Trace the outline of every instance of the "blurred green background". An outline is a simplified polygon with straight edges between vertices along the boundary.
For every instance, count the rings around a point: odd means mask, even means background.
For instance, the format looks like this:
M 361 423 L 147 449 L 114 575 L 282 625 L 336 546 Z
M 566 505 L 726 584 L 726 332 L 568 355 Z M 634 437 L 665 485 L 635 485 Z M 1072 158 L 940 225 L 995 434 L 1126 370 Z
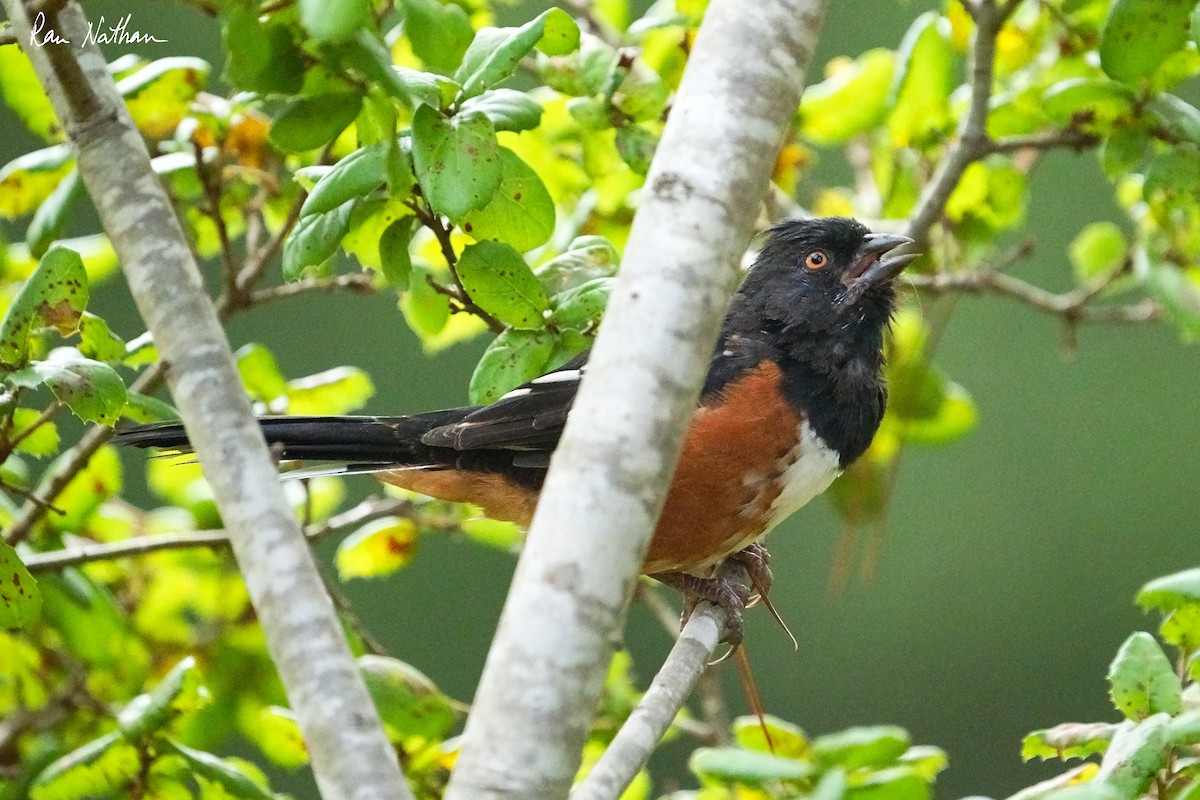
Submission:
M 1117 718 L 1106 696 L 1104 673 L 1119 644 L 1134 630 L 1154 627 L 1131 603 L 1135 590 L 1149 578 L 1194 565 L 1200 518 L 1200 348 L 1183 346 L 1168 326 L 1083 328 L 1075 352 L 1065 352 L 1060 322 L 996 297 L 963 297 L 948 328 L 937 358 L 942 369 L 973 393 L 980 412 L 977 430 L 952 448 L 908 451 L 875 577 L 855 572 L 842 592 L 829 590 L 841 522 L 821 499 L 801 511 L 771 536 L 776 578 L 773 599 L 801 643 L 798 653 L 762 611 L 751 612 L 746 639 L 767 709 L 816 733 L 884 721 L 907 727 L 917 742 L 940 745 L 950 754 L 950 768 L 939 781 L 939 796 L 1006 795 L 1062 768 L 1020 764 L 1019 744 L 1026 731 L 1062 722 Z M 234 347 L 254 340 L 270 346 L 289 377 L 348 363 L 367 369 L 379 390 L 366 412 L 399 413 L 462 403 L 470 371 L 485 342 L 459 346 L 427 361 L 388 297 L 321 296 L 291 300 L 240 316 L 228 327 Z M 456 537 L 426 538 L 414 565 L 386 581 L 353 583 L 345 588 L 380 639 L 459 699 L 470 700 L 513 568 L 513 559 Z M 1051 289 L 1064 289 L 1066 246 L 1084 224 L 1104 217 L 1123 224 L 1093 155 L 1055 153 L 1035 173 L 1026 230 L 1038 247 L 1014 272 Z M 938 3 L 832 0 L 811 80 L 830 57 L 895 45 L 916 15 Z M 134 28 L 168 39 L 168 44 L 133 48 L 146 56 L 197 54 L 220 66 L 219 32 L 212 20 L 184 6 L 128 1 L 86 3 L 91 17 L 131 15 Z M 671 642 L 649 615 L 635 608 L 627 633 L 640 680 L 647 681 Z M 93 297 L 93 308 L 127 338 L 142 331 L 125 286 L 113 281 Z M 0 108 L 0 163 L 38 145 L 4 109 Z M 686 744 L 667 745 L 656 757 L 656 769 L 690 786 L 683 762 Z M 720 670 L 734 714 L 746 710 L 732 665 Z M 543 2 L 505 8 L 503 22 L 529 18 Z M 143 455 L 125 459 L 130 480 L 142 474 Z M 71 234 L 94 230 L 94 220 L 80 219 Z M 24 227 L 4 226 L 6 240 L 20 239 Z M 355 478 L 354 492 L 371 491 L 370 478 Z

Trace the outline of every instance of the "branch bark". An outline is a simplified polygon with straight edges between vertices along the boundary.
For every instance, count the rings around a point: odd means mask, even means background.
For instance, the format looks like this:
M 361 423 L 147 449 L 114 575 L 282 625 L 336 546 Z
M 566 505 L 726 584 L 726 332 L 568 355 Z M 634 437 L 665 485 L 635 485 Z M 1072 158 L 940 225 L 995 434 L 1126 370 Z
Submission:
M 709 6 L 647 180 L 614 293 L 571 416 L 553 460 L 464 734 L 462 751 L 446 795 L 447 800 L 490 800 L 564 797 L 575 775 L 609 660 L 619 640 L 623 618 L 693 410 L 718 331 L 786 125 L 794 113 L 825 7 L 823 0 L 773 0 L 749 4 L 736 0 L 715 0 Z
M 228 345 L 172 207 L 151 168 L 145 144 L 130 119 L 97 47 L 86 44 L 87 21 L 75 2 L 29 9 L 18 0 L 2 0 L 20 44 L 32 43 L 30 12 L 46 13 L 45 25 L 73 43 L 25 48 L 71 140 L 80 171 L 127 276 L 132 294 L 167 364 L 168 383 L 210 483 L 270 649 L 307 744 L 317 781 L 326 800 L 412 797 L 360 677 L 302 533 L 285 500 L 275 469 L 239 380 Z

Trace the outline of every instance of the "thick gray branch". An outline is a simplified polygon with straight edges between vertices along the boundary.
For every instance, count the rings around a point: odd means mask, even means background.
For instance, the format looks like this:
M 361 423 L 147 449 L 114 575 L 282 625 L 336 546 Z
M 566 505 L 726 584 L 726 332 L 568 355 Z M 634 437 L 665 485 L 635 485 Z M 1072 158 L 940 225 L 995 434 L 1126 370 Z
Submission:
M 130 120 L 99 50 L 85 43 L 88 24 L 76 3 L 48 5 L 42 33 L 52 28 L 74 44 L 31 46 L 30 11 L 17 0 L 2 0 L 20 44 L 24 46 L 70 138 L 82 176 L 122 264 L 133 296 L 168 366 L 168 382 L 213 491 L 273 657 L 307 743 L 317 781 L 326 800 L 412 797 L 359 675 L 300 528 L 288 506 L 232 361 L 231 354 L 173 209 L 152 170 L 145 144 Z
M 562 798 L 575 775 L 610 656 L 618 643 L 625 611 L 661 506 L 738 271 L 787 123 L 794 113 L 826 3 L 815 0 L 715 0 L 709 6 L 646 183 L 616 287 L 573 412 L 552 463 L 465 732 L 462 752 L 446 796 L 448 800 Z

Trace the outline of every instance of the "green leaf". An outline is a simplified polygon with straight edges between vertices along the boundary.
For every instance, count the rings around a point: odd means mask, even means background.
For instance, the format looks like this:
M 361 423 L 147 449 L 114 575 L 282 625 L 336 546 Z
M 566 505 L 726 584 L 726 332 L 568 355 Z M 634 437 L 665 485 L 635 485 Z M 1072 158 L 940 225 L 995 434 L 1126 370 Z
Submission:
M 1093 780 L 1086 783 L 1067 785 L 1044 794 L 1038 795 L 1039 800 L 1128 800 L 1130 799 L 1113 787 L 1100 781 Z
M 458 524 L 462 532 L 476 542 L 508 552 L 512 552 L 519 547 L 524 538 L 523 532 L 515 523 L 478 516 L 474 516 L 463 520 Z
M 949 761 L 947 754 L 940 748 L 932 746 L 922 746 L 918 745 L 909 748 L 898 760 L 900 764 L 911 767 L 929 783 L 933 783 L 938 775 L 948 767 Z
M 403 291 L 409 288 L 412 270 L 412 260 L 409 248 L 413 233 L 413 226 L 406 220 L 395 222 L 386 228 L 379 239 L 378 247 L 381 269 L 389 285 L 399 291 Z
M 455 3 L 442 4 L 436 0 L 400 0 L 398 5 L 404 14 L 404 30 L 406 38 L 410 41 L 414 53 L 426 64 L 440 71 L 449 72 L 459 64 L 476 34 L 464 9 Z
M 351 215 L 359 201 L 356 197 L 328 212 L 301 217 L 285 242 L 282 257 L 283 275 L 286 280 L 295 280 L 301 277 L 306 267 L 317 267 L 333 256 L 350 226 Z
M 1149 165 L 1143 186 L 1143 195 L 1153 202 L 1165 199 L 1170 200 L 1180 197 L 1194 197 L 1200 190 L 1200 147 L 1184 142 L 1156 155 Z
M 75 252 L 64 247 L 54 247 L 40 259 L 38 265 L 8 309 L 0 325 L 0 363 L 9 367 L 20 367 L 27 363 L 30 353 L 30 336 L 34 330 L 45 327 L 54 327 L 65 337 L 77 329 L 89 297 L 87 274 L 80 256 Z
M 1170 752 L 1167 742 L 1166 733 L 1170 718 L 1165 712 L 1148 717 L 1139 723 L 1129 723 L 1119 726 L 1105 754 L 1094 780 L 1112 785 L 1124 798 L 1134 798 L 1145 792 L 1161 769 L 1166 765 Z
M 982 225 L 988 233 L 994 234 L 1017 225 L 1022 221 L 1025 205 L 1026 180 L 1024 174 L 1006 159 L 997 158 L 970 164 L 964 171 L 960 181 L 946 202 L 946 215 L 956 223 L 970 225 Z
M 226 83 L 245 90 L 263 93 L 295 94 L 302 88 L 305 64 L 303 54 L 288 26 L 260 16 L 258 8 L 234 6 L 227 8 L 224 14 L 226 20 L 222 30 L 226 60 L 222 76 Z
M 978 412 L 972 398 L 965 388 L 954 382 L 945 380 L 942 386 L 942 399 L 935 412 L 931 415 L 905 421 L 899 429 L 900 435 L 908 442 L 929 445 L 942 445 L 958 440 L 973 429 L 977 421 Z
M 494 401 L 507 392 L 539 376 L 545 372 L 554 347 L 554 337 L 547 331 L 508 329 L 495 338 L 481 357 L 470 380 L 468 396 L 471 404 L 486 404 Z
M 362 369 L 342 366 L 289 381 L 286 387 L 287 407 L 289 414 L 302 415 L 340 415 L 359 409 L 374 393 L 374 386 L 369 376 Z
M 57 759 L 37 775 L 30 787 L 29 800 L 61 800 L 109 795 L 124 787 L 137 776 L 142 766 L 140 755 L 134 746 L 123 739 L 119 732 L 114 731 L 90 742 Z
M 806 762 L 760 752 L 730 747 L 712 748 L 702 747 L 693 751 L 688 763 L 690 770 L 700 778 L 740 784 L 750 786 L 759 786 L 776 781 L 799 781 L 814 775 L 815 768 Z
M 849 770 L 861 767 L 881 767 L 892 763 L 909 748 L 910 740 L 908 732 L 896 726 L 852 727 L 843 731 L 819 737 L 812 742 L 812 753 L 815 760 L 826 767 L 837 765 Z
M 479 112 L 487 116 L 492 122 L 496 131 L 506 131 L 517 132 L 534 129 L 540 124 L 542 113 L 542 105 L 527 93 L 507 88 L 496 88 L 488 91 L 463 103 L 460 109 L 461 113 Z
M 581 38 L 579 51 L 566 55 L 539 59 L 540 74 L 546 85 L 565 95 L 573 97 L 589 97 L 602 92 L 613 76 L 620 59 L 618 51 L 596 36 L 586 35 Z
M 462 88 L 450 78 L 434 73 L 420 71 L 400 66 L 391 67 L 396 79 L 403 88 L 410 104 L 414 107 L 421 102 L 441 110 Z
M 113 333 L 104 319 L 85 311 L 81 316 L 79 328 L 80 338 L 79 350 L 86 357 L 114 365 L 124 362 L 128 352 L 127 344 L 118 336 Z
M 641 60 L 636 60 L 626 72 L 624 77 L 609 99 L 610 105 L 631 121 L 642 122 L 659 119 L 662 115 L 670 96 L 670 89 L 658 74 Z
M 127 401 L 121 416 L 142 424 L 165 421 L 174 421 L 180 418 L 178 411 L 168 403 L 154 397 L 131 391 L 127 392 Z
M 487 205 L 464 216 L 461 223 L 464 231 L 478 240 L 497 239 L 520 251 L 527 251 L 544 244 L 553 233 L 555 224 L 555 205 L 537 173 L 508 148 L 500 148 L 501 181 Z
M 648 171 L 658 143 L 658 136 L 643 125 L 630 124 L 616 130 L 615 143 L 618 153 L 623 161 L 628 165 L 633 172 L 639 175 L 645 175 Z
M 445 328 L 450 316 L 450 311 L 448 298 L 434 289 L 428 281 L 434 277 L 430 271 L 420 266 L 414 266 L 408 289 L 400 299 L 399 306 L 409 326 L 424 342 L 441 332 Z
M 194 657 L 188 655 L 172 668 L 151 692 L 138 696 L 124 707 L 117 715 L 118 725 L 127 740 L 137 742 L 159 733 L 178 718 L 201 708 L 209 702 L 210 696 L 197 669 Z
M 414 556 L 417 543 L 417 528 L 411 519 L 391 516 L 374 520 L 364 525 L 340 542 L 336 552 L 335 561 L 340 580 L 344 582 L 353 578 L 373 578 L 390 574 L 408 565 Z
M 280 371 L 273 355 L 266 346 L 251 341 L 238 349 L 234 355 L 240 377 L 250 397 L 268 404 L 283 395 L 287 388 L 286 380 Z
M 289 709 L 276 706 L 270 706 L 260 711 L 254 729 L 254 741 L 273 763 L 286 768 L 297 768 L 308 763 L 307 749 L 294 715 Z
M 873 128 L 881 122 L 888 110 L 888 102 L 895 71 L 896 55 L 887 49 L 874 49 L 866 52 L 825 80 L 805 89 L 799 108 L 799 132 L 802 137 L 818 144 L 840 144 Z
M 1052 728 L 1034 731 L 1028 734 L 1023 741 L 1021 755 L 1024 760 L 1056 758 L 1062 760 L 1073 758 L 1084 758 L 1105 752 L 1117 728 L 1113 723 L 1065 723 Z
M 76 169 L 72 169 L 38 208 L 26 232 L 26 243 L 32 256 L 40 258 L 55 240 L 62 238 L 66 223 L 80 199 L 86 192 Z
M 69 407 L 75 415 L 86 422 L 94 422 L 111 426 L 118 420 L 126 402 L 127 393 L 124 383 L 118 373 L 109 365 L 86 358 L 76 348 L 63 347 L 52 350 L 46 360 L 33 362 L 28 367 L 10 375 L 8 379 L 12 384 L 32 388 L 45 384 L 57 399 Z
M 1187 604 L 1168 612 L 1159 629 L 1160 636 L 1165 642 L 1180 647 L 1185 654 L 1194 652 L 1200 648 L 1200 604 Z
M 535 273 L 547 295 L 556 295 L 589 282 L 597 278 L 615 275 L 620 259 L 620 255 L 610 241 L 601 236 L 585 236 L 574 239 L 563 253 L 539 266 Z
M 1170 720 L 1166 730 L 1166 737 L 1173 746 L 1193 746 L 1200 742 L 1200 709 L 1191 709 Z
M 809 755 L 809 743 L 802 729 L 793 723 L 768 714 L 761 723 L 757 716 L 742 716 L 734 720 L 732 728 L 734 740 L 739 747 L 760 752 L 772 752 L 776 755 L 788 758 L 807 759 Z M 764 723 L 770 735 L 770 744 L 766 740 L 763 730 Z
M 179 124 L 190 112 L 192 103 L 207 81 L 211 66 L 200 58 L 175 56 L 155 60 L 119 80 L 116 85 L 138 130 L 151 139 L 167 138 L 174 134 Z
M 338 136 L 359 115 L 363 100 L 361 94 L 349 92 L 330 92 L 332 93 L 298 97 L 288 102 L 274 118 L 268 137 L 273 145 L 286 152 L 302 152 L 321 147 Z
M 578 27 L 566 12 L 553 7 L 519 28 L 486 28 L 478 32 L 466 52 L 454 76 L 461 85 L 464 99 L 474 97 L 493 87 L 510 76 L 521 59 L 546 38 L 547 55 L 560 55 L 576 48 L 579 38 Z
M 886 124 L 895 144 L 903 147 L 941 132 L 950 122 L 949 96 L 955 85 L 956 54 L 950 41 L 947 20 L 934 12 L 926 12 L 916 19 L 905 34 L 897 54 L 897 68 L 890 93 L 892 110 Z
M 341 42 L 347 40 L 359 30 L 367 25 L 370 19 L 370 0 L 338 0 L 332 3 L 325 0 L 299 0 L 300 16 L 302 25 L 317 42 Z
M 49 456 L 57 452 L 60 440 L 57 428 L 53 423 L 43 421 L 35 429 L 22 439 L 16 447 L 16 452 L 24 453 L 37 457 Z M 12 410 L 10 441 L 24 434 L 41 417 L 41 413 L 33 409 L 19 408 Z
M 1134 108 L 1134 98 L 1128 87 L 1110 80 L 1097 78 L 1072 78 L 1054 84 L 1047 88 L 1042 97 L 1043 109 L 1052 122 L 1062 127 L 1077 126 L 1087 130 L 1105 132 L 1112 129 L 1115 123 L 1132 115 Z
M 1178 137 L 1196 143 L 1200 143 L 1200 110 L 1176 95 L 1163 93 L 1155 96 L 1146 106 L 1147 111 L 1169 131 Z
M 928 781 L 914 767 L 900 766 L 874 772 L 855 774 L 849 776 L 846 800 L 930 800 L 932 793 Z
M 1169 318 L 1175 323 L 1184 339 L 1189 341 L 1200 339 L 1200 267 L 1181 268 L 1169 263 L 1157 263 L 1141 248 L 1136 248 L 1134 255 L 1134 271 L 1144 283 L 1149 293 L 1162 304 Z
M 358 658 L 358 664 L 368 690 L 392 740 L 403 741 L 411 737 L 419 737 L 427 741 L 441 741 L 455 725 L 456 715 L 452 703 L 429 678 L 407 663 L 385 656 L 365 655 Z
M 457 266 L 457 273 L 467 294 L 478 305 L 500 320 L 516 328 L 537 329 L 545 326 L 543 313 L 549 309 L 549 301 L 528 265 L 517 251 L 507 244 L 495 241 L 481 241 L 464 248 Z
M 45 140 L 57 141 L 64 138 L 49 98 L 38 80 L 29 59 L 19 47 L 0 47 L 0 95 L 24 125 L 35 135 Z
M 381 272 L 391 285 L 400 290 L 407 288 L 411 266 L 411 258 L 408 249 L 416 225 L 412 209 L 393 196 L 389 198 L 374 198 L 361 202 L 352 215 L 349 228 L 341 243 L 346 252 L 355 256 L 363 267 Z
M 1114 0 L 1102 29 L 1099 50 L 1101 67 L 1110 77 L 1128 82 L 1151 76 L 1169 55 L 1182 48 L 1188 38 L 1189 20 L 1195 4 L 1194 0 Z
M 582 331 L 591 330 L 598 325 L 605 309 L 614 282 L 614 278 L 602 277 L 564 291 L 554 296 L 551 300 L 553 311 L 549 319 L 551 325 L 562 328 L 570 328 Z
M 1147 609 L 1155 608 L 1165 610 L 1173 610 L 1186 606 L 1200 603 L 1200 568 L 1194 568 L 1158 578 L 1146 583 L 1139 591 L 1136 599 L 1138 604 Z
M 1089 224 L 1078 234 L 1069 247 L 1068 253 L 1078 281 L 1085 282 L 1110 273 L 1119 268 L 1126 258 L 1127 246 L 1124 234 L 1118 226 L 1111 222 L 1103 221 Z
M 54 529 L 64 531 L 78 531 L 103 502 L 115 496 L 121 490 L 122 478 L 120 461 L 114 448 L 106 446 L 99 449 L 92 457 L 85 468 L 76 475 L 59 494 L 56 504 L 67 513 L 48 515 L 48 521 Z M 46 471 L 47 475 L 53 474 L 61 467 L 63 461 L 70 458 L 70 453 L 63 453 Z
M 254 781 L 248 774 L 228 760 L 220 758 L 210 753 L 190 748 L 172 740 L 165 740 L 164 744 L 172 751 L 183 758 L 196 774 L 219 785 L 234 798 L 241 800 L 275 800 L 274 795 Z
M 435 211 L 446 215 L 456 222 L 469 212 L 484 207 L 492 198 L 499 186 L 503 175 L 500 149 L 491 120 L 481 112 L 463 113 L 448 119 L 429 105 L 421 105 L 415 113 L 412 128 L 414 165 L 417 178 L 426 197 Z
M 388 148 L 385 142 L 357 149 L 339 161 L 319 179 L 308 195 L 300 211 L 300 217 L 329 212 L 351 200 L 363 197 L 381 186 L 384 182 Z
M 5 629 L 25 627 L 29 623 L 38 618 L 41 610 L 42 598 L 37 583 L 19 558 L 14 548 L 6 543 L 0 541 L 0 628 Z
M 19 156 L 0 168 L 0 218 L 12 219 L 34 211 L 53 191 L 74 166 L 69 149 L 66 145 L 55 145 Z
M 1119 650 L 1109 669 L 1107 678 L 1110 685 L 1110 696 L 1117 709 L 1129 719 L 1143 719 L 1159 712 L 1178 713 L 1182 706 L 1180 680 L 1162 649 L 1150 633 L 1138 632 L 1130 636 Z

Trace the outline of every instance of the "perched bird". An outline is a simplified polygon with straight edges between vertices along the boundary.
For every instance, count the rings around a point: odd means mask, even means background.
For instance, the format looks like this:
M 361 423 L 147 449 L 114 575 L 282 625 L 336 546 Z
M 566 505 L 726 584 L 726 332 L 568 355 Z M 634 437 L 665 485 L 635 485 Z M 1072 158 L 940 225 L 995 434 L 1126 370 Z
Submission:
M 737 612 L 747 597 L 708 577 L 723 558 L 746 551 L 750 567 L 765 570 L 762 551 L 753 545 L 769 530 L 821 492 L 869 446 L 884 413 L 883 338 L 895 305 L 893 280 L 917 255 L 891 252 L 911 238 L 873 233 L 852 218 L 788 220 L 770 230 L 753 266 L 731 302 L 643 571 L 694 596 L 719 602 Z M 406 416 L 263 417 L 262 432 L 283 459 L 342 462 L 350 472 L 373 472 L 383 481 L 441 499 L 480 505 L 490 517 L 529 525 L 544 477 L 588 361 L 587 353 L 485 405 Z M 186 451 L 187 435 L 177 422 L 134 427 L 116 435 L 121 444 Z

